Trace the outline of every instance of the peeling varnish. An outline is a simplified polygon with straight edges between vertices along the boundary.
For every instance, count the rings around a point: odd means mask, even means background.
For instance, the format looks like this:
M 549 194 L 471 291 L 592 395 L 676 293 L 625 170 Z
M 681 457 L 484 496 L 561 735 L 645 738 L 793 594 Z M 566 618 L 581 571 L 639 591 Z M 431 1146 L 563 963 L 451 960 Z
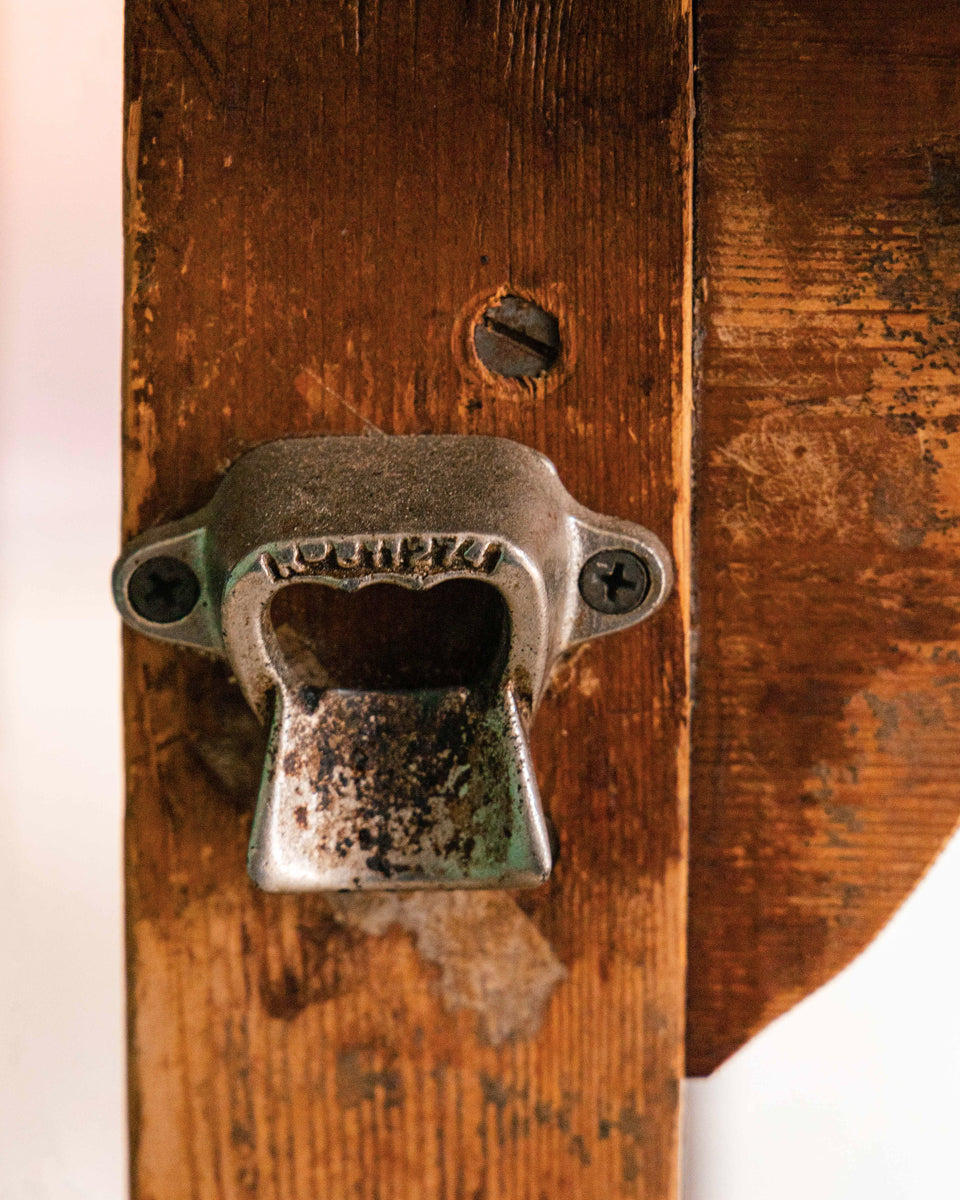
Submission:
M 537 1036 L 552 992 L 568 975 L 547 941 L 510 895 L 502 892 L 454 891 L 339 895 L 330 898 L 336 920 L 371 936 L 382 936 L 395 925 L 411 934 L 421 958 L 439 968 L 437 987 L 446 1010 L 470 1009 L 477 1014 L 479 1038 L 493 1046 Z

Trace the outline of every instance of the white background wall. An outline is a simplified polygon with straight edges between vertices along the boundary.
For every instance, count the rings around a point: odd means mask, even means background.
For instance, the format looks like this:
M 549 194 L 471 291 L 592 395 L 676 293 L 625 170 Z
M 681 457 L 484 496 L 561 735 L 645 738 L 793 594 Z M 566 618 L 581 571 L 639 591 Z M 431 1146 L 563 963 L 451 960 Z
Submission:
M 0 571 L 0 1200 L 121 1200 L 126 1190 L 124 1109 L 121 896 L 121 809 L 118 626 L 107 585 L 118 536 L 121 273 L 121 0 L 0 0 Z M 884 936 L 843 976 L 760 1037 L 709 1081 L 688 1086 L 685 1196 L 689 1200 L 926 1200 L 960 1196 L 956 1145 L 960 1120 L 960 845 L 955 842 Z

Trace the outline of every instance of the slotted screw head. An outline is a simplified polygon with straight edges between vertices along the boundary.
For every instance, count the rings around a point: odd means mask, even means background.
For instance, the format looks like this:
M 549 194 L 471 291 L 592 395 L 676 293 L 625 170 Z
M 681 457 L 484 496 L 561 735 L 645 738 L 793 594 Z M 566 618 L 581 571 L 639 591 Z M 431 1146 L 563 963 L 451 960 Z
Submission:
M 650 573 L 643 560 L 631 552 L 621 549 L 602 551 L 592 556 L 583 567 L 579 579 L 579 589 L 584 600 L 591 608 L 608 615 L 628 613 L 637 608 L 646 597 L 650 587 Z
M 537 377 L 551 368 L 559 356 L 561 347 L 558 319 L 533 302 L 514 295 L 508 295 L 486 309 L 474 328 L 474 344 L 480 361 L 492 372 L 507 378 Z
M 127 588 L 130 605 L 142 619 L 158 624 L 169 624 L 184 619 L 192 611 L 200 597 L 200 584 L 192 568 L 181 559 L 170 556 L 157 556 L 141 564 L 130 577 Z

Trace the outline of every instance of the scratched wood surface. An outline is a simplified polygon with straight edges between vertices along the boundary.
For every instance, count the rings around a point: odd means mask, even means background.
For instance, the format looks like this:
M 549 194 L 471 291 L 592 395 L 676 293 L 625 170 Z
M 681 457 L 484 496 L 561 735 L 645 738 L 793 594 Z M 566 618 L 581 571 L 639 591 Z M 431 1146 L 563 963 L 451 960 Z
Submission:
M 224 669 L 194 654 L 128 635 L 125 644 L 128 791 L 127 884 L 132 1186 L 136 1200 L 419 1198 L 479 1200 L 662 1199 L 675 1195 L 678 1087 L 683 1068 L 689 442 L 688 313 L 690 55 L 689 14 L 680 0 L 648 5 L 427 0 L 225 4 L 220 0 L 127 0 L 127 294 L 124 413 L 125 535 L 191 511 L 208 499 L 224 469 L 251 445 L 287 434 L 458 432 L 503 434 L 546 451 L 574 496 L 597 510 L 644 521 L 673 545 L 681 580 L 668 609 L 647 625 L 585 650 L 561 670 L 535 724 L 534 753 L 545 802 L 558 830 L 561 858 L 551 885 L 530 893 L 342 899 L 267 897 L 248 884 L 243 859 L 265 740 Z M 505 289 L 536 300 L 558 316 L 564 349 L 552 374 L 537 383 L 497 381 L 472 358 L 469 329 L 485 301 Z
M 704 0 L 698 8 L 697 264 L 700 428 L 695 510 L 700 639 L 693 734 L 688 1070 L 705 1074 L 764 1024 L 843 966 L 879 929 L 952 831 L 960 811 L 960 77 L 960 4 L 885 0 L 857 6 L 812 0 Z

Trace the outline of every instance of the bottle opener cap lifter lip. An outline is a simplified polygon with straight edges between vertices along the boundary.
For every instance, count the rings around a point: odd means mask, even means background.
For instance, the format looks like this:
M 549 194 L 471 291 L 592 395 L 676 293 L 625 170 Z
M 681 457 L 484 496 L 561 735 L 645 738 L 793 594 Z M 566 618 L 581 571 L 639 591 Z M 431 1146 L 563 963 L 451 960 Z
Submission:
M 272 727 L 247 860 L 251 876 L 261 888 L 276 892 L 530 886 L 546 880 L 553 862 L 526 734 L 556 658 L 579 642 L 627 627 L 653 613 L 668 596 L 673 581 L 669 555 L 655 535 L 637 525 L 589 512 L 567 494 L 552 464 L 538 452 L 506 439 L 454 436 L 292 438 L 259 446 L 231 467 L 208 506 L 184 520 L 149 531 L 129 543 L 114 570 L 114 596 L 125 621 L 140 632 L 227 657 L 248 702 Z M 459 579 L 496 590 L 503 642 L 485 673 L 464 671 L 465 682 L 417 680 L 418 662 L 405 664 L 403 686 L 339 684 L 336 667 L 309 680 L 274 626 L 270 605 L 294 583 L 356 593 L 373 585 L 390 584 L 422 593 Z M 460 593 L 448 588 L 433 599 L 456 604 Z M 425 607 L 423 639 L 434 631 Z

